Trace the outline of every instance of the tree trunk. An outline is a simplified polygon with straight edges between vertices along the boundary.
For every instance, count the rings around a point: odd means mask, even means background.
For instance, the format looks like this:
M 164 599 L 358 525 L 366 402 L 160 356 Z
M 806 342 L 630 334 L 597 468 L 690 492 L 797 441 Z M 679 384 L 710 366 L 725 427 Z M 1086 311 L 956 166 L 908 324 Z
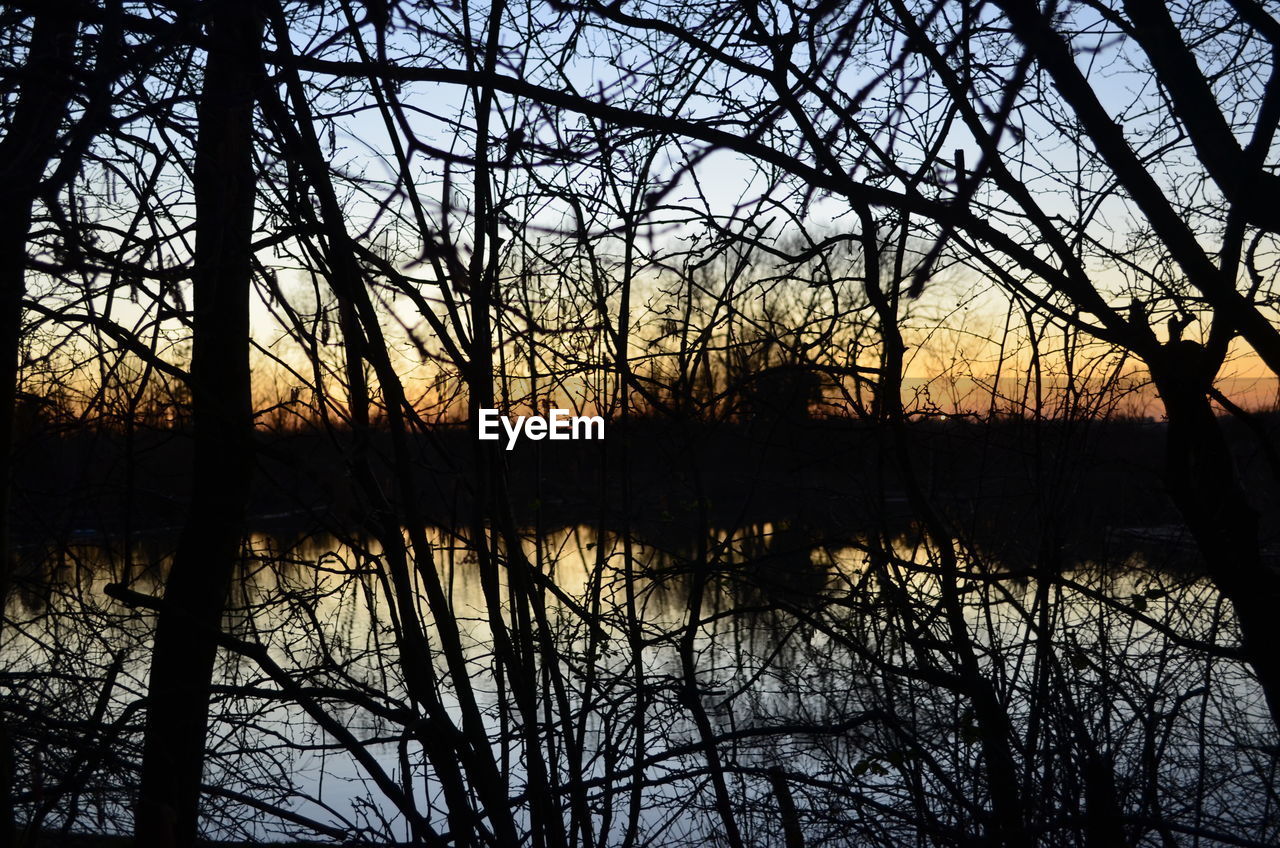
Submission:
M 1243 654 L 1259 678 L 1273 719 L 1280 727 L 1280 654 L 1273 647 L 1280 642 L 1280 572 L 1261 559 L 1258 514 L 1248 500 L 1236 473 L 1234 459 L 1207 396 L 1213 372 L 1203 348 L 1192 341 L 1177 341 L 1165 346 L 1149 365 L 1166 410 L 1168 422 L 1166 457 L 1166 488 L 1197 543 L 1216 586 L 1232 602 L 1241 629 Z
M 191 507 L 166 586 L 155 637 L 150 676 L 142 777 L 134 830 L 139 846 L 189 846 L 196 838 L 211 681 L 216 652 L 213 635 L 219 628 L 231 577 L 239 557 L 251 470 L 252 428 L 249 359 L 249 306 L 251 279 L 251 240 L 254 205 L 253 114 L 262 23 L 253 0 L 211 0 L 208 55 L 200 101 L 193 182 L 196 208 L 192 393 L 195 452 Z
M 0 370 L 0 605 L 6 602 L 10 585 L 11 544 L 9 518 L 14 412 L 18 378 L 22 302 L 25 292 L 26 248 L 34 207 L 45 172 L 54 154 L 58 131 L 66 114 L 73 87 L 74 52 L 77 21 L 68 11 L 55 8 L 35 17 L 24 74 L 7 134 L 0 144 L 0 359 L 4 360 Z M 12 787 L 14 760 L 8 722 L 0 719 L 0 847 L 14 844 L 16 833 L 13 819 Z

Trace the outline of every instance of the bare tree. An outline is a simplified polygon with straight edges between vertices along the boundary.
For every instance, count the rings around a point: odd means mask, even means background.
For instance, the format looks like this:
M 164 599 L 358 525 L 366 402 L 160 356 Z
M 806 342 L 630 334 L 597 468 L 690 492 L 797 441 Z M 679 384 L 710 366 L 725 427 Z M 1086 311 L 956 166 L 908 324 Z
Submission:
M 29 829 L 119 826 L 140 775 L 135 834 L 145 844 L 191 844 L 198 836 L 469 845 L 900 844 L 1267 844 L 1276 838 L 1270 733 L 1247 663 L 1273 692 L 1260 615 L 1270 586 L 1212 384 L 1233 338 L 1267 349 L 1273 245 L 1237 161 L 1208 161 L 1178 111 L 1204 94 L 1145 33 L 1169 34 L 1159 11 L 1142 4 L 887 3 L 293 3 L 217 0 L 148 17 L 81 3 L 85 21 L 120 25 L 124 44 L 146 43 L 114 91 L 120 114 L 78 145 L 49 213 L 59 255 L 28 262 L 26 388 L 45 393 L 70 434 L 126 447 L 124 544 L 104 519 L 91 539 L 29 534 L 30 569 L 1 641 L 22 727 L 18 807 Z M 1115 502 L 1093 475 L 1097 444 L 1147 457 L 1154 425 L 1107 419 L 1135 356 L 1151 370 L 1168 411 L 1170 489 L 1209 560 L 1214 583 L 1102 538 L 1081 553 L 1069 513 Z M 132 496 L 157 466 L 136 445 L 182 444 L 189 423 L 194 474 L 177 551 L 137 546 Z M 609 417 L 604 443 L 502 445 L 473 438 L 480 409 L 523 414 L 562 404 Z M 1207 2 L 1169 11 L 1188 51 L 1264 55 L 1255 7 Z M 912 357 L 952 336 L 972 342 L 931 378 L 979 384 L 978 408 L 912 390 Z M 1258 72 L 1204 71 L 1232 121 L 1258 121 L 1268 99 Z M 1097 123 L 1088 95 L 1106 111 L 1151 117 L 1150 140 Z M 1121 68 L 1138 83 L 1127 106 L 1094 74 Z M 990 321 L 977 331 L 955 316 L 977 300 Z
M 22 303 L 26 287 L 28 237 L 36 205 L 42 193 L 53 194 L 45 179 L 50 164 L 56 160 L 57 140 L 68 114 L 75 85 L 75 58 L 79 23 L 69 9 L 43 8 L 29 20 L 29 38 L 24 44 L 15 39 L 5 45 L 13 59 L 25 51 L 25 57 L 19 66 L 8 68 L 7 88 L 14 93 L 0 146 L 0 249 L 0 397 L 0 596 L 8 596 L 12 550 L 9 528 L 12 447 L 14 432 L 14 401 L 17 394 Z M 0 723 L 0 843 L 13 844 L 12 798 L 13 750 L 6 722 Z M 3 13 L 13 32 L 21 30 L 25 15 L 12 9 Z
M 191 386 L 195 465 L 191 505 L 160 606 L 148 685 L 147 724 L 135 833 L 140 845 L 192 845 L 197 835 L 211 680 L 224 605 L 241 548 L 252 461 L 252 405 L 249 360 L 249 308 L 251 287 L 253 218 L 255 209 L 254 107 L 261 80 L 257 56 L 261 40 L 263 13 L 254 2 L 219 0 L 208 7 L 209 42 L 198 107 L 192 183 L 195 199 Z

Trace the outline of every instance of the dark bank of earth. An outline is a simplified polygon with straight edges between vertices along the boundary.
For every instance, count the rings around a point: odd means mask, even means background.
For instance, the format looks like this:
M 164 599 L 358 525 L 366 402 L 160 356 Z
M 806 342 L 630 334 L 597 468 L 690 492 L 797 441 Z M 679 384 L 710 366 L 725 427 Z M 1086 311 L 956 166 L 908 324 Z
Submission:
M 636 419 L 626 426 L 611 421 L 604 441 L 525 441 L 499 453 L 509 472 L 512 507 L 520 524 L 628 526 L 652 542 L 678 541 L 701 526 L 732 528 L 765 521 L 805 527 L 817 538 L 836 541 L 877 528 L 908 530 L 915 516 L 899 469 L 896 446 L 887 429 L 844 419 L 799 419 L 721 423 Z M 1161 486 L 1165 426 L 1158 421 L 1118 420 L 1081 423 L 951 419 L 914 422 L 908 427 L 908 453 L 928 494 L 958 529 L 1010 560 L 1040 556 L 1047 546 L 1085 556 L 1104 544 L 1181 543 L 1180 523 Z M 19 549 L 97 540 L 173 536 L 181 526 L 190 493 L 191 438 L 182 431 L 56 428 L 35 426 L 20 436 L 13 521 Z M 356 533 L 364 499 L 348 472 L 349 434 L 318 432 L 261 433 L 250 523 L 254 529 L 304 532 L 324 528 Z M 452 528 L 471 524 L 474 517 L 473 473 L 479 444 L 469 428 L 446 424 L 414 439 L 411 468 L 423 521 Z M 1264 542 L 1277 535 L 1275 479 L 1252 433 L 1237 422 L 1226 421 L 1237 463 L 1264 521 Z M 393 491 L 390 439 L 378 433 L 370 446 L 376 475 L 388 493 Z M 1260 419 L 1269 430 L 1280 426 L 1280 417 Z

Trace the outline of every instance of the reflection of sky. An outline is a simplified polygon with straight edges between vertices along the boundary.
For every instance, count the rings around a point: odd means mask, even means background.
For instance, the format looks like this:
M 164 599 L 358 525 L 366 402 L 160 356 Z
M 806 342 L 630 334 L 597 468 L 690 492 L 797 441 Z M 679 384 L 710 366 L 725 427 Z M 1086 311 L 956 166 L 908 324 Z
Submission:
M 1090 733 L 1103 734 L 1121 778 L 1135 761 L 1162 792 L 1184 787 L 1178 769 L 1187 757 L 1203 756 L 1222 776 L 1204 802 L 1211 813 L 1232 809 L 1247 817 L 1266 792 L 1266 772 L 1244 766 L 1262 721 L 1256 683 L 1233 663 L 1206 657 L 1123 611 L 1131 607 L 1189 639 L 1225 640 L 1216 591 L 1203 579 L 1161 569 L 1136 557 L 1107 565 L 1081 564 L 1064 571 L 1048 619 L 1067 680 L 1082 699 L 1114 695 L 1089 721 Z M 885 668 L 866 668 L 838 639 L 850 635 L 895 657 L 896 623 L 868 575 L 866 552 L 846 543 L 815 549 L 807 561 L 818 583 L 794 574 L 794 558 L 773 574 L 752 569 L 752 558 L 789 552 L 804 528 L 769 523 L 712 531 L 708 541 L 717 578 L 708 589 L 695 654 L 706 706 L 719 732 L 776 724 L 833 723 L 879 705 L 875 699 L 897 686 Z M 403 698 L 394 643 L 377 580 L 354 573 L 370 560 L 330 538 L 314 537 L 298 544 L 257 534 L 250 545 L 258 555 L 237 582 L 225 626 L 233 633 L 268 645 L 276 662 L 318 686 L 370 686 L 365 694 L 394 706 Z M 224 653 L 218 667 L 224 682 L 260 686 L 262 697 L 218 699 L 208 782 L 288 800 L 290 810 L 329 824 L 366 821 L 380 837 L 403 838 L 404 822 L 344 751 L 289 750 L 289 744 L 330 742 L 286 699 L 269 696 L 274 686 L 253 663 Z M 154 592 L 159 573 L 126 575 L 89 545 L 70 552 L 79 566 L 50 574 L 48 607 L 11 602 L 3 654 L 14 681 L 30 668 L 91 675 L 102 656 L 129 652 L 108 715 L 113 716 L 143 694 L 151 616 L 135 618 L 102 594 L 103 583 L 122 577 L 140 591 Z M 604 718 L 629 704 L 623 547 L 620 538 L 579 527 L 547 532 L 541 540 L 547 571 L 567 594 L 589 607 L 595 585 L 610 638 L 597 661 L 593 720 L 583 726 L 589 754 L 612 744 Z M 1028 645 L 1047 638 L 1025 615 L 1040 593 L 1026 575 L 983 593 L 995 563 L 978 563 L 983 577 L 964 595 L 965 617 L 979 646 L 1009 681 L 1006 698 L 1015 728 L 1028 718 L 1027 692 L 1037 664 L 1015 662 Z M 731 758 L 742 765 L 784 763 L 793 773 L 818 777 L 828 774 L 879 803 L 896 804 L 905 779 L 892 768 L 847 777 L 858 761 L 881 753 L 875 736 L 857 732 L 833 737 L 781 734 L 733 745 Z M 636 542 L 634 550 L 647 682 L 659 693 L 681 674 L 674 648 L 687 615 L 689 551 L 661 550 Z M 429 531 L 491 731 L 497 732 L 486 605 L 474 564 L 446 533 Z M 695 750 L 649 767 L 649 776 L 669 782 L 646 788 L 643 824 L 655 845 L 715 829 L 706 786 L 695 776 L 702 757 Z M 420 806 L 440 828 L 446 826 L 434 780 L 425 774 L 418 744 L 409 742 L 403 761 L 394 740 L 401 728 L 338 702 L 326 708 L 371 749 L 378 763 L 398 781 L 408 761 Z M 953 696 L 924 687 L 899 717 L 928 751 L 960 754 L 950 766 L 958 779 L 976 754 L 957 739 Z M 927 611 L 939 594 L 928 543 L 901 539 L 890 548 L 902 590 Z M 664 700 L 651 696 L 648 756 L 676 749 L 696 738 L 685 712 Z M 576 705 L 586 643 L 576 617 L 549 598 L 548 613 Z M 1129 754 L 1146 749 L 1145 709 L 1160 709 L 1170 755 L 1130 761 Z M 810 624 L 798 627 L 782 607 L 760 608 L 791 590 L 810 593 Z M 279 834 L 268 815 L 252 813 L 247 831 L 257 839 Z M 1213 696 L 1178 710 L 1183 694 L 1204 685 L 1212 662 Z M 513 796 L 524 788 L 517 746 L 508 775 Z M 98 697 L 78 676 L 66 700 Z M 85 794 L 83 823 L 94 821 L 96 794 Z M 127 830 L 128 812 L 109 808 L 109 820 Z M 604 775 L 605 762 L 591 758 L 585 776 Z M 316 667 L 320 645 L 340 664 Z M 154 559 L 157 551 L 139 549 L 134 561 Z M 453 710 L 450 688 L 440 694 Z

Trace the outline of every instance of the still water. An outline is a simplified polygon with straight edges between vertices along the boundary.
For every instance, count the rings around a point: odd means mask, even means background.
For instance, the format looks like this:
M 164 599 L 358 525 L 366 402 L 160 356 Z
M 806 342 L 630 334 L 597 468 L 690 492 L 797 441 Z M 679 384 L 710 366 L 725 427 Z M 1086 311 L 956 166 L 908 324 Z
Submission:
M 1104 764 L 1118 822 L 1133 844 L 1268 844 L 1280 836 L 1274 740 L 1257 687 L 1245 668 L 1217 647 L 1235 644 L 1233 621 L 1214 590 L 1198 575 L 1132 552 L 1055 571 L 1003 567 L 962 548 L 956 595 L 948 595 L 937 546 L 920 539 L 821 541 L 801 527 L 767 524 L 711 531 L 706 537 L 626 538 L 579 526 L 526 535 L 523 554 L 560 592 L 544 593 L 546 618 L 533 617 L 501 567 L 487 591 L 473 547 L 457 535 L 430 528 L 433 558 L 460 635 L 466 668 L 518 824 L 528 825 L 528 751 L 510 671 L 498 661 L 493 629 L 530 633 L 527 660 L 538 694 L 537 735 L 554 784 L 585 799 L 576 812 L 563 803 L 572 834 L 594 844 L 717 844 L 725 832 L 712 763 L 724 774 L 734 816 L 748 845 L 780 844 L 792 806 L 808 845 L 955 844 L 980 831 L 987 812 L 988 734 L 965 687 L 948 683 L 962 664 L 957 632 L 1005 710 L 1025 818 L 1042 844 L 1078 844 L 1099 804 L 1086 779 Z M 440 786 L 419 742 L 422 705 L 409 698 L 397 633 L 405 606 L 393 607 L 381 545 L 367 540 L 258 534 L 249 539 L 223 628 L 238 639 L 265 646 L 294 689 L 247 656 L 220 652 L 206 771 L 208 837 L 260 840 L 410 841 L 406 805 L 439 833 L 451 827 Z M 19 716 L 23 816 L 46 829 L 126 833 L 137 765 L 152 616 L 106 597 L 110 582 L 158 595 L 170 553 L 163 542 L 127 546 L 98 540 L 56 551 L 27 551 L 28 578 L 9 600 L 3 645 L 9 698 Z M 460 725 L 459 681 L 442 655 L 433 612 L 421 593 L 412 600 L 433 646 L 439 699 Z M 351 733 L 367 755 L 363 762 L 314 719 L 317 708 Z M 387 779 L 408 801 L 388 798 Z

